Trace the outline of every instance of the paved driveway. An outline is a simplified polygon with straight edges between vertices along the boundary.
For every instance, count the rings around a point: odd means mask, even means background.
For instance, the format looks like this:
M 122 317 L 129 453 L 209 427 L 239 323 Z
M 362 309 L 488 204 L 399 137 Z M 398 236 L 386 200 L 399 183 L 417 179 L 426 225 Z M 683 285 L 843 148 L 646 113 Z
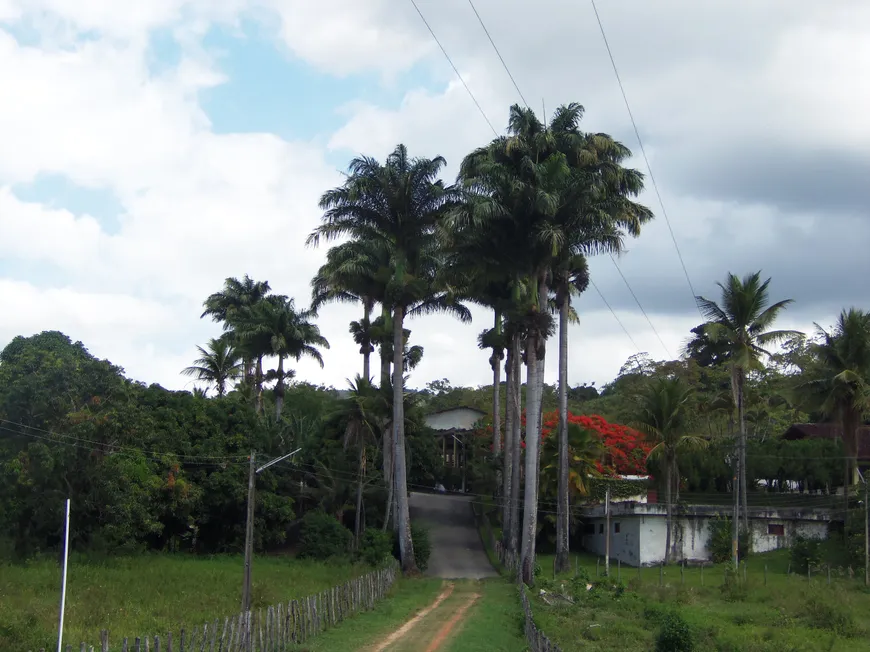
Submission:
M 471 579 L 479 579 L 498 575 L 488 560 L 475 524 L 471 506 L 471 498 L 458 495 L 442 494 L 412 493 L 410 497 L 410 507 L 412 519 L 419 520 L 430 527 L 431 554 L 426 575 L 452 579 L 466 578 Z

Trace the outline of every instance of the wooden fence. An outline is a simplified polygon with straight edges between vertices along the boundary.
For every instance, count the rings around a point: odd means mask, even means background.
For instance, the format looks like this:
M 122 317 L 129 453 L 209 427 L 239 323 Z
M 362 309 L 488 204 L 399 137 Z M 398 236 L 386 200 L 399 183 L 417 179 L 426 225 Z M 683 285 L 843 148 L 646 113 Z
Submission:
M 398 574 L 398 564 L 393 561 L 390 565 L 320 593 L 262 609 L 224 618 L 222 622 L 217 619 L 198 628 L 180 631 L 176 638 L 170 632 L 164 637 L 159 636 L 124 638 L 115 647 L 110 647 L 108 630 L 102 630 L 100 644 L 95 646 L 82 643 L 78 646 L 65 645 L 66 652 L 108 652 L 115 649 L 124 652 L 276 652 L 293 649 L 294 645 L 302 643 L 358 612 L 370 610 L 388 593 Z

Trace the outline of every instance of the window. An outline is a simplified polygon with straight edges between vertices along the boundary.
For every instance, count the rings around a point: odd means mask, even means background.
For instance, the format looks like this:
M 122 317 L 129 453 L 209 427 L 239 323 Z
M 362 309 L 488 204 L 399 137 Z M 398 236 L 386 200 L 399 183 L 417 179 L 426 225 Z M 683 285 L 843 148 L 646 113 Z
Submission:
M 768 534 L 776 536 L 784 536 L 784 524 L 776 524 L 770 523 L 768 526 Z
M 599 524 L 599 534 L 603 534 L 604 532 L 604 524 Z
M 614 533 L 620 533 L 620 523 L 618 522 L 617 521 L 614 525 Z

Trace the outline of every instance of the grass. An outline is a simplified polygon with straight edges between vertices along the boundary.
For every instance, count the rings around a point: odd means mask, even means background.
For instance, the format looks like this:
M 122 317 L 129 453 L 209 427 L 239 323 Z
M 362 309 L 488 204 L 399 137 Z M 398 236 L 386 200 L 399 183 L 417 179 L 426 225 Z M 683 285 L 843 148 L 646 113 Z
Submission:
M 183 627 L 197 626 L 239 611 L 244 560 L 239 556 L 196 557 L 184 555 L 151 554 L 97 562 L 73 558 L 69 566 L 64 640 L 77 646 L 82 641 L 98 646 L 100 629 L 109 629 L 111 642 L 130 637 L 177 632 Z M 26 650 L 55 645 L 61 572 L 56 560 L 35 560 L 22 565 L 0 564 L 0 650 Z M 364 566 L 333 562 L 325 563 L 271 556 L 255 558 L 253 567 L 252 588 L 254 609 L 318 592 L 370 570 Z
M 699 568 L 686 569 L 682 575 L 679 566 L 666 567 L 660 579 L 659 568 L 638 569 L 621 567 L 621 580 L 626 589 L 620 597 L 615 591 L 597 590 L 584 594 L 575 605 L 549 606 L 537 598 L 533 601 L 536 623 L 564 650 L 629 651 L 652 650 L 664 613 L 677 611 L 688 624 L 694 635 L 697 650 L 756 652 L 853 652 L 870 651 L 870 630 L 865 615 L 870 609 L 870 594 L 861 581 L 835 573 L 829 586 L 826 575 L 820 574 L 808 581 L 806 576 L 787 575 L 789 558 L 787 550 L 749 557 L 746 567 L 746 580 L 725 585 L 725 566 L 707 567 L 702 574 Z M 543 556 L 538 560 L 542 567 L 541 586 L 552 585 L 552 556 Z M 580 565 L 595 580 L 596 561 L 595 557 L 579 556 Z M 570 573 L 556 579 L 557 584 L 570 577 Z M 611 578 L 616 579 L 617 569 L 611 566 Z
M 504 579 L 498 578 L 481 582 L 482 597 L 472 608 L 462 626 L 444 648 L 445 652 L 476 652 L 482 650 L 497 650 L 501 652 L 521 652 L 528 649 L 523 631 L 523 620 L 518 591 L 515 584 Z

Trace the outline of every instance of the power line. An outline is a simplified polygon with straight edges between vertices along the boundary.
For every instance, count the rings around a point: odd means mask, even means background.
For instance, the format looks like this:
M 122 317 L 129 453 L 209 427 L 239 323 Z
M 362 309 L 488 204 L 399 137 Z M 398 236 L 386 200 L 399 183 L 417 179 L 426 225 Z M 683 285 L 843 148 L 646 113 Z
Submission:
M 700 315 L 704 317 L 696 297 L 698 296 L 694 288 L 672 227 L 660 192 L 632 111 L 611 49 L 596 5 L 595 0 L 590 0 L 618 85 L 621 93 L 649 175 L 663 215 L 691 293 L 693 301 Z
M 528 107 L 529 105 L 522 93 L 519 87 L 500 52 L 483 20 L 474 4 L 473 0 L 467 0 L 490 42 L 503 66 L 524 104 Z
M 597 286 L 590 277 L 590 283 L 599 295 L 611 313 L 634 346 L 640 354 L 641 350 L 634 340 L 625 326 Z
M 673 359 L 673 357 L 645 310 L 641 304 L 638 298 L 612 254 L 610 254 L 610 258 L 633 298 L 662 346 L 669 358 L 669 359 Z
M 410 0 L 420 17 L 438 46 L 453 69 L 455 73 L 469 95 L 482 116 L 496 137 L 498 137 L 498 133 L 485 113 L 483 109 L 465 81 L 455 64 L 438 38 L 427 20 L 417 4 L 415 0 Z

